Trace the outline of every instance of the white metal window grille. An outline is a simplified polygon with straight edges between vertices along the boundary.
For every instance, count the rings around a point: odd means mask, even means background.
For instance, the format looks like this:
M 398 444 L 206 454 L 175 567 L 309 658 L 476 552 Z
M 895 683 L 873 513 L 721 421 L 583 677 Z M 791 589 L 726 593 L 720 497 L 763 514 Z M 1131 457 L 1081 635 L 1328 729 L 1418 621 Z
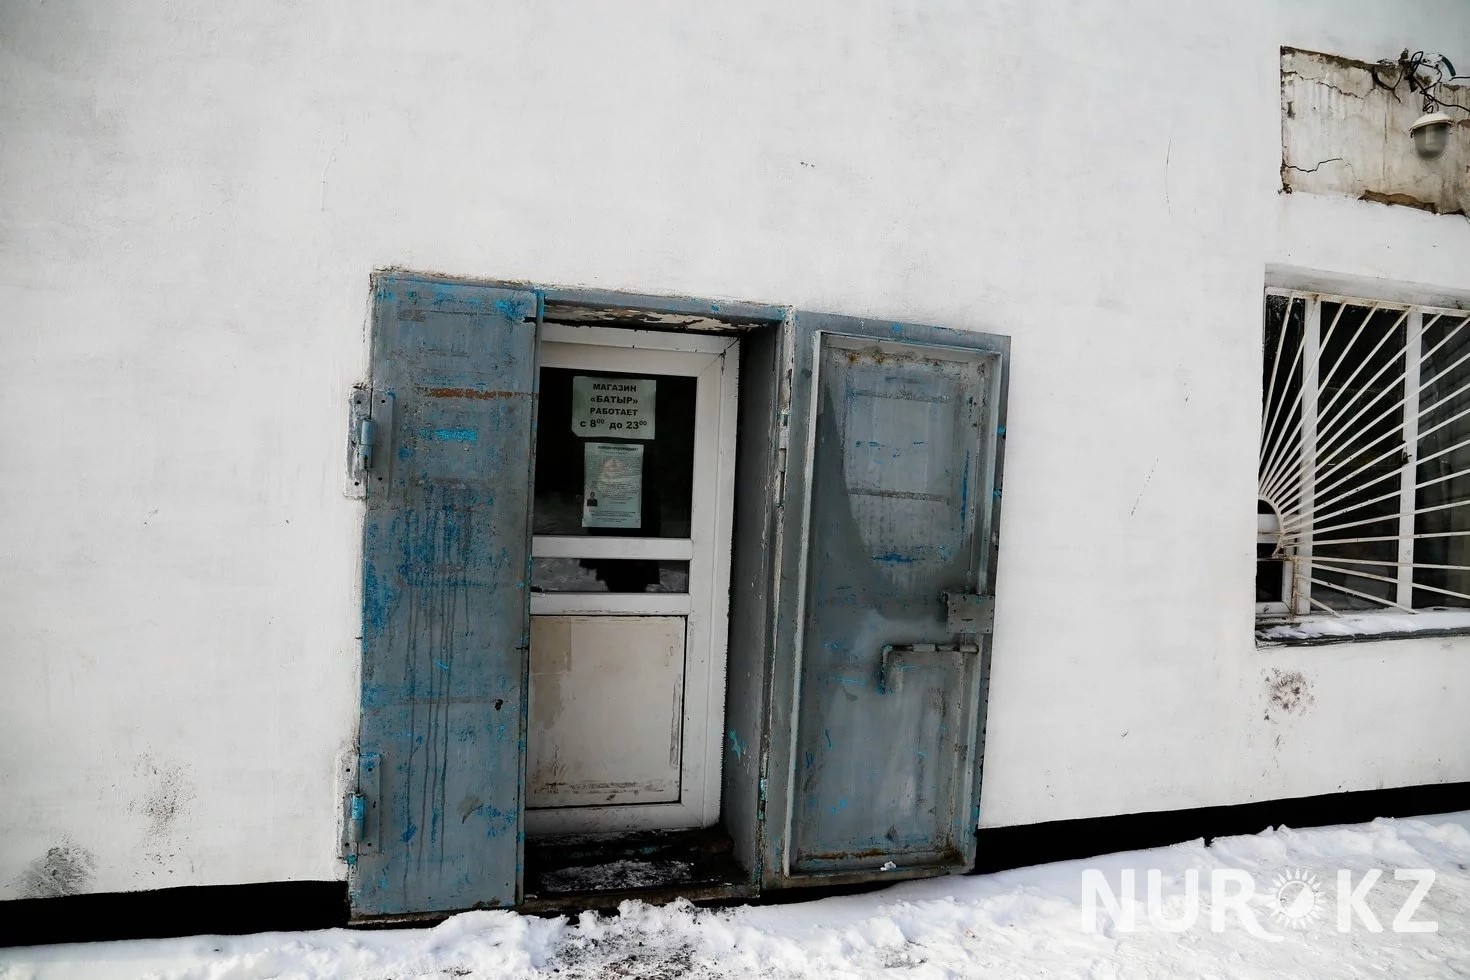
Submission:
M 1257 617 L 1273 619 L 1366 612 L 1412 613 L 1432 609 L 1470 609 L 1470 328 L 1466 310 L 1414 306 L 1272 289 L 1265 298 L 1262 415 L 1260 434 L 1256 599 Z

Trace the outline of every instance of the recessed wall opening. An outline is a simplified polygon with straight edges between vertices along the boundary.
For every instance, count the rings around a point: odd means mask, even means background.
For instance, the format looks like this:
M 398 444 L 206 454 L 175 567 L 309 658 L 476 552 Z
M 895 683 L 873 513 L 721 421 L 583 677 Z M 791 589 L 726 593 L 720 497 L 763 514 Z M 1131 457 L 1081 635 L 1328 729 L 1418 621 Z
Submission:
M 458 282 L 386 273 L 374 284 L 373 381 L 353 391 L 350 457 L 364 499 L 362 721 L 343 838 L 356 920 L 474 907 L 601 908 L 629 897 L 741 898 L 774 890 L 951 874 L 974 865 L 992 626 L 1009 340 L 998 335 L 765 306 Z
M 766 515 L 737 508 L 735 488 L 751 474 L 744 457 L 767 458 L 772 450 L 769 419 L 748 417 L 770 407 L 771 363 L 744 370 L 754 356 L 773 362 L 778 326 L 629 308 L 573 306 L 547 301 L 541 330 L 531 555 L 531 630 L 526 762 L 525 900 L 530 905 L 668 893 L 717 897 L 742 893 L 754 879 L 753 854 L 738 855 L 722 808 L 725 713 L 753 710 L 750 704 L 729 705 L 727 677 L 760 670 L 762 638 L 729 624 L 760 616 L 749 590 L 731 589 L 732 570 L 751 548 L 761 561 Z

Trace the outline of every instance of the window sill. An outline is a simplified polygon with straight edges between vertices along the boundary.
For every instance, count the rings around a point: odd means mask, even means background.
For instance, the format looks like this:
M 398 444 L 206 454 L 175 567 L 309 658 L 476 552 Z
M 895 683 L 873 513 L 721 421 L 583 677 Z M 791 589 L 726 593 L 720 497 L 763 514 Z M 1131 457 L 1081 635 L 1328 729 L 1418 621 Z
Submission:
M 1433 610 L 1414 614 L 1402 613 L 1368 613 L 1337 616 L 1313 616 L 1285 622 L 1263 622 L 1256 624 L 1255 637 L 1257 647 L 1321 645 L 1336 643 L 1445 636 L 1470 635 L 1470 610 Z

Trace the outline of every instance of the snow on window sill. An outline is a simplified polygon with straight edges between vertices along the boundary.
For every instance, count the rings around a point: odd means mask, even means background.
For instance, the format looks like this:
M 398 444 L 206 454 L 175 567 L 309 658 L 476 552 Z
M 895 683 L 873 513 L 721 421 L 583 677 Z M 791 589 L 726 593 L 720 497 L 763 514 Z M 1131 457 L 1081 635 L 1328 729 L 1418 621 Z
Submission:
M 1470 633 L 1470 610 L 1434 610 L 1415 613 L 1388 612 L 1306 617 L 1289 622 L 1259 623 L 1256 630 L 1256 642 L 1263 645 L 1328 643 L 1370 639 L 1383 639 L 1429 635 Z

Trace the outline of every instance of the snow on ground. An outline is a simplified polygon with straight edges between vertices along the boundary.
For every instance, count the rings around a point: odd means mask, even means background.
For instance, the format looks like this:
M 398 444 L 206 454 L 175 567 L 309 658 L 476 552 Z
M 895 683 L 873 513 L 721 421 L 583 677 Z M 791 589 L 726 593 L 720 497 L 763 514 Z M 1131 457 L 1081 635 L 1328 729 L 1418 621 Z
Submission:
M 260 977 L 709 978 L 947 977 L 1108 978 L 1470 977 L 1470 812 L 1448 815 L 1218 839 L 1208 849 L 1201 841 L 992 874 L 906 883 L 868 894 L 792 904 L 703 910 L 682 902 L 660 908 L 627 902 L 617 914 L 545 919 L 505 912 L 467 912 L 428 930 L 346 930 L 69 945 L 0 950 L 0 979 L 68 977 L 256 978 Z M 1430 869 L 1436 873 L 1421 902 L 1401 923 L 1437 931 L 1396 932 L 1392 923 L 1419 882 L 1395 879 L 1395 869 Z M 1182 932 L 1167 931 L 1168 924 L 1185 922 L 1188 870 L 1198 871 L 1203 913 Z M 1104 902 L 1124 890 L 1123 871 L 1136 874 L 1136 901 L 1120 900 L 1117 912 L 1136 911 L 1136 928 L 1117 922 Z M 1373 931 L 1355 911 L 1342 932 L 1338 906 L 1354 889 L 1381 931 Z M 1257 927 L 1247 929 L 1228 898 L 1248 884 L 1255 890 L 1246 907 Z M 1151 868 L 1159 872 L 1155 924 L 1149 923 L 1146 881 Z M 1089 923 L 1083 885 L 1089 881 L 1107 886 Z M 1211 881 L 1232 874 L 1214 902 Z M 1339 895 L 1339 871 L 1348 872 L 1348 890 Z M 1221 912 L 1220 930 L 1212 927 L 1212 910 Z M 1382 875 L 1362 890 L 1373 868 Z

